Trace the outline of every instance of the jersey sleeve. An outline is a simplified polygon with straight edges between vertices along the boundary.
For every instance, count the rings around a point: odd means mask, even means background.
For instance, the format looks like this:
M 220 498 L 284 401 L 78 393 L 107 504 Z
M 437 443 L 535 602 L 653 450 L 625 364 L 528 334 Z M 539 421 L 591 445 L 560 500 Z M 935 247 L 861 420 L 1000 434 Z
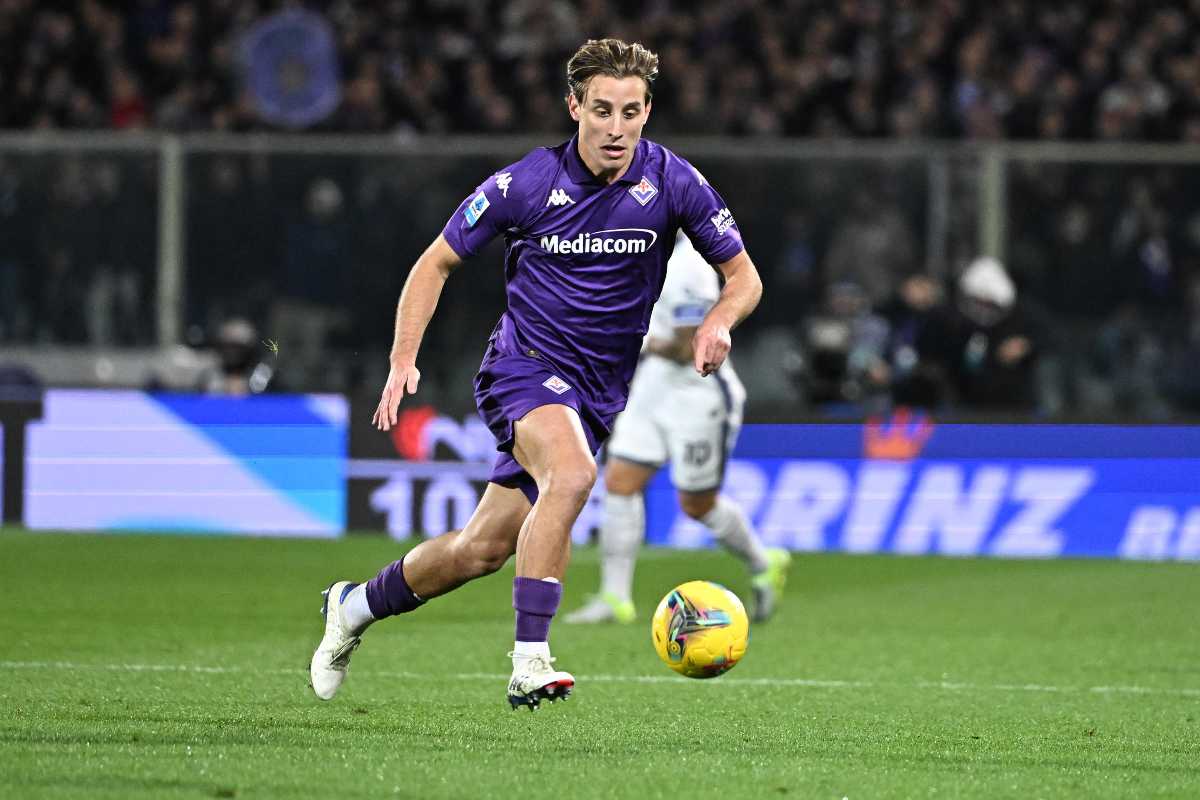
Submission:
M 530 184 L 537 179 L 536 159 L 531 154 L 521 161 L 506 167 L 484 180 L 460 204 L 442 230 L 443 237 L 460 258 L 467 258 L 476 254 L 498 235 L 519 225 L 529 211 Z
M 709 263 L 715 265 L 728 261 L 744 249 L 740 232 L 729 209 L 721 197 L 700 172 L 687 161 L 672 153 L 670 157 L 672 196 L 674 211 L 679 226 L 683 229 L 702 257 Z

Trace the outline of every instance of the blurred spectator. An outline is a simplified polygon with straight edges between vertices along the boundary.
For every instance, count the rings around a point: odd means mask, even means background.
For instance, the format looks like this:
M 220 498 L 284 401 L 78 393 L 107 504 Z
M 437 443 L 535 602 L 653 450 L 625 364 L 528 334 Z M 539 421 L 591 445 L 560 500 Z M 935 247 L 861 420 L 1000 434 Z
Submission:
M 1039 321 L 1026 305 L 1018 301 L 1016 286 L 1002 264 L 995 259 L 983 257 L 972 262 L 959 278 L 957 303 L 948 312 L 945 328 L 940 336 L 942 361 L 957 403 L 971 410 L 1029 413 L 1036 409 L 1035 368 L 1044 336 Z
M 872 311 L 868 295 L 857 284 L 843 282 L 833 284 L 828 291 L 825 304 L 801 323 L 796 351 L 787 360 L 790 375 L 810 404 L 852 404 L 874 413 L 886 407 L 889 372 L 883 357 L 887 334 L 887 323 Z
M 272 268 L 279 260 L 270 250 L 275 237 L 264 236 L 263 231 L 277 225 L 278 203 L 272 202 L 273 193 L 262 168 L 254 166 L 265 160 L 222 154 L 197 157 L 193 191 L 189 193 L 188 280 L 188 322 L 205 330 L 212 330 L 223 320 L 233 316 L 243 316 L 260 323 L 265 322 L 266 300 L 276 283 Z M 239 213 L 229 213 L 234 207 Z
M 887 364 L 893 405 L 937 409 L 946 400 L 945 371 L 938 358 L 948 333 L 942 286 L 928 275 L 917 273 L 904 278 L 891 300 L 881 310 L 881 315 L 888 324 L 888 337 L 883 357 Z
M 114 65 L 109 83 L 111 94 L 109 124 L 115 130 L 146 127 L 148 114 L 137 77 L 125 68 Z
M 307 188 L 301 218 L 288 226 L 283 263 L 272 304 L 270 335 L 287 351 L 290 362 L 299 373 L 318 369 L 331 334 L 344 329 L 348 321 L 345 305 L 349 268 L 352 263 L 350 229 L 346 217 L 342 188 L 333 179 L 322 177 L 311 182 Z
M 262 393 L 266 390 L 273 377 L 273 369 L 269 362 L 262 358 L 264 344 L 260 341 L 258 332 L 250 322 L 241 318 L 233 318 L 221 324 L 213 343 L 218 359 L 217 368 L 204 375 L 202 389 L 205 393 L 238 396 Z
M 1098 381 L 1090 386 L 1086 409 L 1089 416 L 1132 416 L 1145 421 L 1162 421 L 1168 414 L 1168 407 L 1158 383 L 1167 358 L 1161 341 L 1136 307 L 1126 304 L 1094 333 L 1087 362 L 1092 371 L 1091 377 Z
M 129 177 L 119 162 L 103 161 L 91 166 L 90 181 L 92 187 L 91 210 L 98 228 L 94 270 L 88 289 L 88 341 L 94 345 L 132 345 L 149 343 L 153 332 L 151 328 L 153 321 L 142 307 L 142 298 L 146 296 L 152 276 L 153 253 L 143 245 L 153 235 L 140 209 L 138 192 L 128 188 Z M 128 238 L 113 236 L 114 231 L 122 231 Z

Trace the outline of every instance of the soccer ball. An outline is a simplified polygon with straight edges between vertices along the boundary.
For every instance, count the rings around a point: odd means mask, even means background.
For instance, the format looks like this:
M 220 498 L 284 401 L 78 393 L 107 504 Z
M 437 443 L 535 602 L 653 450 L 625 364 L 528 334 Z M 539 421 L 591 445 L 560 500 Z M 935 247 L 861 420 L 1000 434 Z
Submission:
M 688 678 L 709 678 L 719 676 L 734 666 L 745 654 L 748 642 L 749 622 L 743 604 L 735 594 L 721 585 L 709 581 L 695 580 L 680 585 L 667 594 L 658 605 L 651 623 L 652 641 L 659 656 L 670 668 Z

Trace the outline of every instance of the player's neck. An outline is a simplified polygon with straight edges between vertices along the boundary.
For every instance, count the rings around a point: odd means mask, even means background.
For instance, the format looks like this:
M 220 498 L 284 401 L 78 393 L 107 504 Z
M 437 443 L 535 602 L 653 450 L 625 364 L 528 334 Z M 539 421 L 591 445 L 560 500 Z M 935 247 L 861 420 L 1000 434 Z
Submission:
M 598 162 L 593 164 L 589 159 L 588 156 L 581 147 L 581 142 L 576 142 L 576 150 L 584 165 L 592 175 L 607 184 L 612 184 L 619 180 L 626 174 L 632 163 L 632 155 L 629 161 L 618 169 L 605 171 L 601 167 Z

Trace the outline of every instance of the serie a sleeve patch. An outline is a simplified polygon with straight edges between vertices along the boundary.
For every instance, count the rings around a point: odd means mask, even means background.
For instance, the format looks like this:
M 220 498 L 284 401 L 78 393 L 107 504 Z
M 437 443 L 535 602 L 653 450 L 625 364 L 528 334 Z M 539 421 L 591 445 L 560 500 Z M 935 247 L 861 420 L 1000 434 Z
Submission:
M 490 203 L 485 193 L 481 190 L 469 203 L 463 212 L 465 218 L 469 226 L 473 227 L 478 221 L 490 205 Z

